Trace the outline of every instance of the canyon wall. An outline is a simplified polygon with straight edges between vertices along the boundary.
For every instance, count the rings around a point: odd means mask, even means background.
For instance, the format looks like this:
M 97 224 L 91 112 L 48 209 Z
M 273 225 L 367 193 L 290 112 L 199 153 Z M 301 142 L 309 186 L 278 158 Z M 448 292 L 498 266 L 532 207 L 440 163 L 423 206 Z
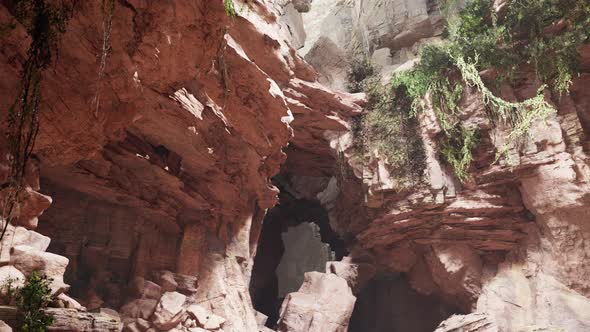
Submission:
M 320 128 L 345 129 L 347 123 L 327 117 L 332 113 L 346 118 L 361 110 L 360 99 L 334 93 L 315 82 L 315 73 L 287 43 L 295 38 L 288 27 L 296 23 L 298 10 L 305 10 L 305 2 L 236 2 L 237 17 L 227 16 L 222 2 L 188 1 L 115 1 L 112 13 L 98 1 L 77 1 L 59 45 L 59 55 L 44 73 L 39 131 L 34 152 L 40 168 L 40 185 L 32 189 L 52 197 L 53 204 L 40 218 L 36 231 L 51 238 L 48 252 L 65 257 L 56 276 L 71 284 L 71 292 L 88 311 L 118 310 L 126 329 L 168 328 L 201 328 L 220 329 L 220 325 L 205 327 L 191 304 L 224 318 L 223 331 L 258 331 L 258 326 L 249 293 L 249 278 L 265 211 L 276 204 L 278 190 L 269 181 L 287 157 L 283 151 L 293 134 L 294 113 L 304 121 L 320 120 Z M 20 74 L 30 40 L 23 26 L 15 19 L 11 2 L 1 2 L 0 21 L 14 23 L 14 27 L 0 33 L 1 109 L 8 109 L 18 92 Z M 71 325 L 55 327 L 61 330 L 80 330 L 79 319 L 71 315 Z M 302 127 L 300 137 L 312 137 L 313 133 Z M 15 246 L 10 256 L 18 254 Z
M 579 49 L 581 56 L 581 72 L 573 81 L 569 95 L 562 96 L 548 92 L 544 93 L 559 112 L 534 124 L 529 138 L 519 146 L 512 144 L 508 157 L 495 163 L 495 155 L 505 144 L 506 130 L 490 122 L 478 91 L 467 88 L 461 101 L 461 119 L 465 125 L 482 133 L 469 171 L 471 180 L 461 183 L 440 156 L 439 135 L 442 129 L 427 99 L 424 112 L 419 115 L 419 131 L 426 153 L 425 181 L 407 190 L 398 191 L 401 186 L 386 158 L 377 151 L 370 151 L 370 162 L 360 163 L 355 157 L 353 134 L 335 135 L 332 146 L 345 156 L 356 180 L 363 182 L 366 222 L 350 224 L 340 218 L 333 217 L 334 228 L 343 234 L 353 234 L 355 240 L 350 252 L 371 257 L 377 269 L 406 274 L 413 289 L 425 295 L 434 295 L 458 307 L 458 312 L 474 314 L 442 323 L 440 331 L 453 331 L 459 328 L 476 331 L 584 331 L 590 328 L 590 296 L 587 278 L 589 229 L 586 222 L 590 216 L 589 97 L 585 89 L 590 79 L 590 46 L 582 45 Z M 388 83 L 392 73 L 410 68 L 417 60 L 418 47 L 441 39 L 441 18 L 432 1 L 318 1 L 321 11 L 304 15 L 304 23 L 315 30 L 312 43 L 300 51 L 318 71 L 320 81 L 336 89 L 346 88 L 346 73 L 354 57 L 366 57 L 375 65 L 383 82 Z M 534 96 L 537 85 L 532 72 L 514 87 L 503 86 L 496 92 L 508 100 L 521 100 Z M 332 63 L 338 53 L 342 62 Z

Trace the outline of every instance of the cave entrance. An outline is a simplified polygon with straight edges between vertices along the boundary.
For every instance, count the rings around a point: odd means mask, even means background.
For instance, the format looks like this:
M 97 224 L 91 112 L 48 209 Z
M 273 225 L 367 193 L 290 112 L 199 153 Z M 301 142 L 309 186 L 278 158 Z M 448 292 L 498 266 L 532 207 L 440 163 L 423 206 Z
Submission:
M 433 332 L 439 324 L 453 314 L 459 313 L 458 309 L 444 302 L 437 295 L 422 295 L 413 290 L 405 274 L 395 273 L 379 273 L 367 284 L 357 296 L 357 300 L 350 321 L 349 332 Z
M 289 293 L 297 291 L 303 282 L 305 272 L 316 271 L 325 272 L 325 266 L 327 261 L 341 260 L 347 253 L 345 244 L 330 227 L 327 211 L 318 202 L 305 199 L 297 199 L 287 194 L 281 193 L 278 206 L 270 210 L 264 220 L 253 268 L 250 287 L 250 291 L 253 303 L 256 310 L 268 316 L 267 327 L 273 327 L 278 320 L 280 307 L 285 296 Z

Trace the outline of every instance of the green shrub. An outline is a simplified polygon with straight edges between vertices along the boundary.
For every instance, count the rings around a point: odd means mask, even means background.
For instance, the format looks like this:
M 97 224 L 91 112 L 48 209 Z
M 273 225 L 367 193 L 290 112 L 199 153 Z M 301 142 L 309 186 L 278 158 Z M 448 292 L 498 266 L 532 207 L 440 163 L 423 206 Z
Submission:
M 19 281 L 18 280 L 18 279 L 13 278 L 9 278 L 5 280 L 5 283 L 0 286 L 0 291 L 2 295 L 4 303 L 9 305 L 13 303 L 15 299 L 18 289 L 18 288 L 14 286 L 15 282 Z
M 371 83 L 366 81 L 375 76 L 376 72 L 375 68 L 368 57 L 364 56 L 355 57 L 351 62 L 347 71 L 347 87 L 350 92 L 355 93 L 365 91 L 370 87 L 366 86 Z
M 370 154 L 376 149 L 386 160 L 390 174 L 395 177 L 398 185 L 396 191 L 402 191 L 421 182 L 426 160 L 423 143 L 419 134 L 418 119 L 412 114 L 411 99 L 404 87 L 383 86 L 378 79 L 368 78 L 365 82 L 369 103 L 369 112 L 364 116 L 353 121 L 353 133 L 355 137 L 355 147 L 364 161 L 371 161 Z
M 50 286 L 51 280 L 37 272 L 33 272 L 29 278 L 27 278 L 25 285 L 17 291 L 16 300 L 18 310 L 22 318 L 22 324 L 20 330 L 26 332 L 44 332 L 54 321 L 53 317 L 44 312 L 44 308 L 46 308 L 51 300 L 51 290 Z
M 412 101 L 412 113 L 417 114 L 421 109 L 423 98 L 429 93 L 432 106 L 442 128 L 441 153 L 444 159 L 454 170 L 460 180 L 465 181 L 468 176 L 467 170 L 472 159 L 471 150 L 477 146 L 477 132 L 464 128 L 459 117 L 459 106 L 465 85 L 476 88 L 480 93 L 493 124 L 504 123 L 509 129 L 506 141 L 511 142 L 520 141 L 527 136 L 534 121 L 545 118 L 556 110 L 544 99 L 544 88 L 548 86 L 561 94 L 566 93 L 579 66 L 578 45 L 589 42 L 590 30 L 590 2 L 584 0 L 509 0 L 504 11 L 496 13 L 491 0 L 469 0 L 463 9 L 459 9 L 456 0 L 447 0 L 442 3 L 442 9 L 447 21 L 444 44 L 425 46 L 421 51 L 420 61 L 412 70 L 396 74 L 392 80 L 394 88 L 404 87 Z M 495 68 L 500 81 L 510 82 L 518 74 L 517 69 L 525 69 L 531 66 L 542 84 L 536 96 L 520 102 L 509 102 L 494 95 L 481 78 L 479 72 L 485 69 Z M 509 147 L 505 146 L 498 151 L 496 160 L 506 152 Z
M 512 77 L 517 69 L 525 65 L 533 67 L 539 79 L 559 93 L 567 93 L 573 76 L 579 69 L 579 60 L 578 45 L 589 42 L 590 30 L 590 3 L 586 0 L 508 0 L 505 10 L 498 15 L 495 11 L 492 0 L 471 0 L 457 15 L 449 14 L 447 28 L 448 38 L 453 45 L 468 62 L 474 63 L 478 58 L 478 69 L 494 68 L 502 72 L 503 76 Z

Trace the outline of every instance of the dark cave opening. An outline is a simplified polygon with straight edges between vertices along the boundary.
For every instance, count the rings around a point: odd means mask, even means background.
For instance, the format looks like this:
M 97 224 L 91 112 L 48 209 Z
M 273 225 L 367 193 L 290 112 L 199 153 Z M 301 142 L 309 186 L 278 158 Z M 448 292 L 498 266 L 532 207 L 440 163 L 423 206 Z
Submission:
M 330 227 L 327 211 L 318 202 L 305 199 L 297 199 L 285 193 L 281 193 L 278 205 L 269 211 L 264 220 L 253 268 L 250 286 L 250 292 L 255 309 L 269 317 L 265 326 L 274 327 L 279 317 L 279 312 L 284 296 L 291 292 L 297 291 L 303 282 L 304 272 L 316 271 L 325 272 L 325 265 L 326 261 L 340 260 L 348 254 L 345 243 Z
M 413 290 L 405 274 L 395 273 L 379 273 L 356 295 L 357 299 L 353 313 L 350 320 L 349 332 L 432 332 L 443 321 L 454 314 L 460 313 L 457 308 L 446 303 L 437 295 L 423 295 Z

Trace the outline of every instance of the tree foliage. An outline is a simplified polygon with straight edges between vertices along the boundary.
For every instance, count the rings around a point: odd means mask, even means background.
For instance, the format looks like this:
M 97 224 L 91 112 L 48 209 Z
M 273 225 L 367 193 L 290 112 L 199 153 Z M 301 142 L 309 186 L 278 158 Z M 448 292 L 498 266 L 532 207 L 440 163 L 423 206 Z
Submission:
M 53 317 L 45 313 L 43 309 L 47 307 L 51 300 L 51 290 L 50 286 L 51 280 L 35 271 L 31 275 L 26 281 L 25 285 L 21 288 L 17 290 L 16 299 L 17 307 L 22 320 L 20 331 L 27 332 L 45 332 L 54 321 Z

